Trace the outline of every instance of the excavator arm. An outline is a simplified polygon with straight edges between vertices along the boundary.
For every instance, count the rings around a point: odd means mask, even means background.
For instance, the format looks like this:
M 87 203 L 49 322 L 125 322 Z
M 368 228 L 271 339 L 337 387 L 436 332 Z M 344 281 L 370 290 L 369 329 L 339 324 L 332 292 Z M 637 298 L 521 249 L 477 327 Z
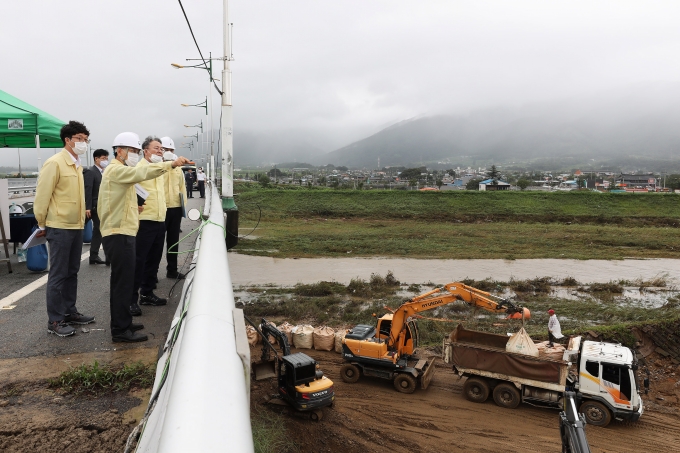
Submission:
M 270 335 L 275 338 L 279 346 L 283 356 L 287 356 L 290 355 L 290 347 L 286 335 L 272 325 L 264 318 L 261 318 L 260 331 L 263 336 L 263 344 L 261 361 L 265 361 L 269 360 L 270 347 L 268 339 Z
M 395 310 L 393 315 L 388 342 L 388 346 L 401 345 L 403 341 L 405 323 L 407 322 L 408 318 L 416 314 L 458 301 L 462 301 L 472 306 L 496 313 L 506 313 L 511 319 L 530 319 L 530 313 L 528 309 L 518 306 L 507 300 L 470 286 L 458 282 L 454 282 L 432 290 L 408 300 Z

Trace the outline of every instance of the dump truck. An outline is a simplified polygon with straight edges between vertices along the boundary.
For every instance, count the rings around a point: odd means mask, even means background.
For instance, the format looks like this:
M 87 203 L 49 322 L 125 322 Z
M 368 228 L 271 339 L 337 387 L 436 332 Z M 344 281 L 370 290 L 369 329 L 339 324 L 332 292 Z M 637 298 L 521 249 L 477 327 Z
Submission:
M 443 343 L 443 358 L 461 378 L 466 378 L 463 389 L 464 396 L 470 401 L 482 403 L 491 395 L 498 406 L 515 409 L 522 402 L 559 408 L 563 406 L 566 391 L 574 392 L 575 400 L 579 402 L 579 412 L 583 413 L 588 424 L 605 427 L 612 419 L 637 421 L 643 413 L 643 405 L 639 390 L 637 373 L 638 365 L 634 353 L 628 348 L 621 345 L 603 342 L 585 341 L 580 337 L 571 338 L 561 360 L 531 356 L 506 351 L 508 336 L 470 330 L 459 325 Z M 646 379 L 644 385 L 649 386 Z

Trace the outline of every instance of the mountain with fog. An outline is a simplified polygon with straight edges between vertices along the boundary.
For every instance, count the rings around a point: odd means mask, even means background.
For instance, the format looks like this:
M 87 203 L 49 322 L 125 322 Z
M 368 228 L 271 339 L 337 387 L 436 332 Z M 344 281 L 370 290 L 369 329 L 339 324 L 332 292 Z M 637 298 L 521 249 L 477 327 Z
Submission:
M 518 108 L 502 108 L 482 110 L 465 115 L 444 115 L 416 118 L 399 122 L 372 135 L 317 158 L 316 163 L 358 167 L 377 168 L 379 158 L 381 166 L 416 166 L 444 161 L 448 163 L 493 162 L 507 164 L 522 162 L 548 162 L 553 165 L 597 163 L 601 166 L 620 166 L 627 162 L 636 162 L 645 166 L 663 165 L 667 161 L 674 161 L 680 166 L 678 155 L 680 147 L 680 86 L 645 87 L 588 98 L 529 105 Z

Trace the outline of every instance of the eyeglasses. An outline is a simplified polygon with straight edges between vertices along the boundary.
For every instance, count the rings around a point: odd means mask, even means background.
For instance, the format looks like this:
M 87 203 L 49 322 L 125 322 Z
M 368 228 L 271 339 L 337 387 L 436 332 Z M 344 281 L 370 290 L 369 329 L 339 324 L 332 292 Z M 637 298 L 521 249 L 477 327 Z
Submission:
M 81 136 L 75 136 L 71 137 L 72 142 L 73 141 L 84 142 L 88 144 L 92 141 L 86 137 L 84 138 Z

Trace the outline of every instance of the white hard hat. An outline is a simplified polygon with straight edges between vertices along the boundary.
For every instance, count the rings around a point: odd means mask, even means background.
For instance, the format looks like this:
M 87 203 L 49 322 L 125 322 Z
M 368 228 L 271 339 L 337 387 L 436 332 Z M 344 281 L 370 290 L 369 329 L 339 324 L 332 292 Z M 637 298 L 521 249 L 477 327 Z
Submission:
M 12 202 L 12 204 L 9 208 L 9 214 L 12 215 L 22 215 L 24 212 L 23 207 Z
M 161 138 L 161 144 L 163 148 L 170 149 L 174 150 L 175 148 L 174 142 L 171 138 L 166 136 Z
M 113 143 L 113 147 L 128 147 L 132 148 L 141 149 L 141 145 L 139 137 L 136 133 L 130 132 L 124 132 L 117 135 Z
M 163 155 L 164 162 L 165 161 L 173 161 L 177 159 L 177 156 L 171 151 L 165 151 Z

